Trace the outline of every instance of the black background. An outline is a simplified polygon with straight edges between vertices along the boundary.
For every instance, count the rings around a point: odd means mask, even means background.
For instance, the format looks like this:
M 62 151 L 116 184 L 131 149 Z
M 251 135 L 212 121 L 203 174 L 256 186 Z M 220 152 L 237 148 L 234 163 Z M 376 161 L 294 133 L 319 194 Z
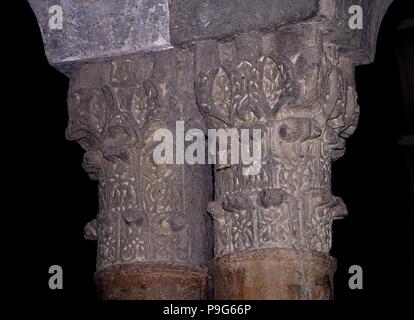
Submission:
M 18 14 L 19 23 L 9 30 L 13 35 L 12 57 L 5 61 L 13 70 L 10 78 L 12 103 L 3 110 L 11 111 L 11 115 L 4 113 L 2 118 L 10 148 L 3 147 L 3 160 L 9 164 L 2 168 L 13 178 L 3 184 L 8 191 L 4 200 L 5 215 L 11 219 L 10 223 L 2 225 L 3 229 L 13 233 L 8 238 L 7 247 L 12 249 L 13 266 L 20 266 L 18 294 L 35 301 L 43 301 L 37 307 L 76 301 L 96 303 L 96 289 L 93 280 L 95 268 L 96 244 L 83 238 L 83 227 L 98 213 L 97 185 L 88 178 L 81 165 L 84 151 L 76 143 L 65 140 L 65 129 L 68 121 L 66 102 L 68 79 L 50 66 L 45 56 L 40 32 L 31 9 L 25 1 L 20 1 L 17 9 L 3 14 Z M 366 302 L 414 300 L 414 205 L 407 164 L 398 141 L 403 134 L 414 134 L 414 119 L 409 119 L 404 115 L 400 80 L 394 48 L 398 39 L 407 45 L 414 46 L 409 34 L 397 36 L 396 27 L 402 19 L 414 14 L 403 5 L 411 1 L 395 1 L 384 19 L 379 36 L 375 64 L 356 67 L 356 82 L 361 110 L 360 123 L 354 135 L 348 139 L 346 155 L 333 164 L 333 192 L 344 199 L 349 211 L 348 217 L 334 224 L 333 247 L 331 253 L 338 261 L 338 270 L 335 277 L 335 304 L 352 301 L 359 305 Z M 348 268 L 352 265 L 361 265 L 364 271 L 364 290 L 350 290 L 348 286 Z M 55 264 L 62 266 L 64 273 L 64 290 L 50 290 L 48 286 L 48 268 Z

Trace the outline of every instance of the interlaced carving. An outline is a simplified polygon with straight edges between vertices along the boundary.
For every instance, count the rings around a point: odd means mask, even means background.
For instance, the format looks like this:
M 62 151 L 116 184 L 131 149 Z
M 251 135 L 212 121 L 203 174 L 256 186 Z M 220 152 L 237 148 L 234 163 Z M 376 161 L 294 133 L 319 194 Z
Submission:
M 355 92 L 350 78 L 344 71 L 336 47 L 332 45 L 323 45 L 322 41 L 317 40 L 314 51 L 307 57 L 301 49 L 289 56 L 257 53 L 257 48 L 237 47 L 237 39 L 216 45 L 216 52 L 219 57 L 215 67 L 201 68 L 198 73 L 196 89 L 198 105 L 210 128 L 260 128 L 262 132 L 262 162 L 260 174 L 254 176 L 242 175 L 242 164 L 216 168 L 215 200 L 208 208 L 215 221 L 216 255 L 261 248 L 274 248 L 278 247 L 329 252 L 331 245 L 331 230 L 332 220 L 346 215 L 346 208 L 341 199 L 331 194 L 331 162 L 344 154 L 345 138 L 351 134 L 356 126 L 358 115 Z M 258 43 L 277 38 L 258 34 Z

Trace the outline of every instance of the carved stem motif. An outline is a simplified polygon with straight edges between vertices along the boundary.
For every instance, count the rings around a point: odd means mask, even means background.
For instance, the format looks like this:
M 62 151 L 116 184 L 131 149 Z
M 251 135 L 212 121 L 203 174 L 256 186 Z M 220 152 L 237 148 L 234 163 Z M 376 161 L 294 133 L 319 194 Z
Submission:
M 341 60 L 334 45 L 324 44 L 316 25 L 311 23 L 296 30 L 296 27 L 286 28 L 265 35 L 258 33 L 243 34 L 226 41 L 201 43 L 197 45 L 198 73 L 196 89 L 198 105 L 210 128 L 261 128 L 262 141 L 262 165 L 259 175 L 242 175 L 242 164 L 223 167 L 215 166 L 215 201 L 209 204 L 209 211 L 214 218 L 215 238 L 215 256 L 261 248 L 291 248 L 329 253 L 331 245 L 331 229 L 332 221 L 347 214 L 343 200 L 331 194 L 331 162 L 344 154 L 345 139 L 355 130 L 358 116 L 358 109 L 351 70 L 346 61 Z
M 85 150 L 84 167 L 90 177 L 99 181 L 99 213 L 96 219 L 86 226 L 85 233 L 87 238 L 98 240 L 97 270 L 114 265 L 154 261 L 159 262 L 171 262 L 198 266 L 206 264 L 210 256 L 209 221 L 205 211 L 210 196 L 209 173 L 206 166 L 158 165 L 153 160 L 153 150 L 157 143 L 153 141 L 153 132 L 159 128 L 174 128 L 176 120 L 188 120 L 192 117 L 200 117 L 194 104 L 188 103 L 192 98 L 183 88 L 190 86 L 191 58 L 188 54 L 171 50 L 166 53 L 134 59 L 113 61 L 108 63 L 83 66 L 73 74 L 69 96 L 69 110 L 70 120 L 66 135 L 69 139 L 78 141 Z

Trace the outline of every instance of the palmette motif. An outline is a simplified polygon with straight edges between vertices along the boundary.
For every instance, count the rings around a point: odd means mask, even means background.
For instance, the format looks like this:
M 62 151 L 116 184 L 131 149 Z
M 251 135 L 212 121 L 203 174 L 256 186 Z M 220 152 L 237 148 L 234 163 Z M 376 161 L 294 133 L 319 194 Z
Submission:
M 340 61 L 336 46 L 324 44 L 316 37 L 312 54 L 316 61 L 307 62 L 300 50 L 289 56 L 264 53 L 249 44 L 258 43 L 267 48 L 275 41 L 273 36 L 257 34 L 244 43 L 242 38 L 219 43 L 212 51 L 217 55 L 215 62 L 199 68 L 196 87 L 198 105 L 210 128 L 236 128 L 261 129 L 262 159 L 260 174 L 254 175 L 243 175 L 243 165 L 215 166 L 215 201 L 209 205 L 209 211 L 214 218 L 215 238 L 215 255 L 220 256 L 225 254 L 262 248 L 291 248 L 329 253 L 331 245 L 332 220 L 346 216 L 346 208 L 342 200 L 331 193 L 331 162 L 344 154 L 345 140 L 355 129 L 358 117 L 358 108 L 352 78 L 341 69 L 347 61 Z
M 93 70 L 80 70 L 69 94 L 69 114 L 70 120 L 66 135 L 69 139 L 78 141 L 86 151 L 83 166 L 91 178 L 99 181 L 99 215 L 85 229 L 85 237 L 98 241 L 97 269 L 101 270 L 111 265 L 153 261 L 162 262 L 172 262 L 184 264 L 199 263 L 208 258 L 203 251 L 191 251 L 189 229 L 193 220 L 199 221 L 198 215 L 203 215 L 198 210 L 198 206 L 204 206 L 202 201 L 193 212 L 186 213 L 183 194 L 185 186 L 185 179 L 193 179 L 189 176 L 196 173 L 183 167 L 156 164 L 153 160 L 153 150 L 157 143 L 153 141 L 153 133 L 159 128 L 168 128 L 171 115 L 177 116 L 174 112 L 168 114 L 169 110 L 161 105 L 159 91 L 151 78 L 153 71 L 152 61 L 144 60 L 120 60 L 99 66 L 93 66 Z M 95 78 L 83 85 L 82 79 L 84 75 Z M 109 80 L 103 81 L 99 77 L 105 77 L 109 72 Z M 87 86 L 93 82 L 93 89 Z M 199 237 L 205 236 L 199 233 Z

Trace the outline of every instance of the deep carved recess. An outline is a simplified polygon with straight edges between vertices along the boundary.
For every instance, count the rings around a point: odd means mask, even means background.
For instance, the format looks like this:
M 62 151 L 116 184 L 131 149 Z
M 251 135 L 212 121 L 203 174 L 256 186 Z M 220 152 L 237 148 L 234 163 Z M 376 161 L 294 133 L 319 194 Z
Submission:
M 226 41 L 201 43 L 197 45 L 198 58 L 196 90 L 198 105 L 210 128 L 260 128 L 262 133 L 262 165 L 259 175 L 242 175 L 243 165 L 215 166 L 215 201 L 209 204 L 209 211 L 214 218 L 215 234 L 215 255 L 219 256 L 230 253 L 263 248 L 291 248 L 329 253 L 331 245 L 331 232 L 332 220 L 346 216 L 346 208 L 342 200 L 331 193 L 331 162 L 344 155 L 345 140 L 355 129 L 359 113 L 353 79 L 353 67 L 347 59 L 342 59 L 336 46 L 323 41 L 322 34 L 315 22 L 280 29 L 269 34 L 255 33 L 243 34 Z M 201 60 L 206 51 L 210 58 Z

